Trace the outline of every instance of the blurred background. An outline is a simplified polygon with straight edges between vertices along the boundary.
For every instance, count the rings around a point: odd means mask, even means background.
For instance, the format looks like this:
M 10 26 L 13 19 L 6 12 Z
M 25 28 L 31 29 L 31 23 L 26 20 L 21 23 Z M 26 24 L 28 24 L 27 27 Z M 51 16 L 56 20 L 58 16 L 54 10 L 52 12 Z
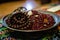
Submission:
M 39 1 L 45 3 L 51 2 L 55 2 L 60 1 L 60 0 L 36 0 L 34 1 Z M 15 1 L 27 1 L 25 0 L 0 0 L 0 3 L 8 2 Z M 33 0 L 31 0 L 31 1 L 32 1 Z

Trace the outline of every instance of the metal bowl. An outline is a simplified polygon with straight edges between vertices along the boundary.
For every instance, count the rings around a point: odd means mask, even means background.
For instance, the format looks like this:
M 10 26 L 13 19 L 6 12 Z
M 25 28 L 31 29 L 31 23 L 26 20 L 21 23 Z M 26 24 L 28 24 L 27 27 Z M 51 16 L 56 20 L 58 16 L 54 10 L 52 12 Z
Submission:
M 6 17 L 1 20 L 3 20 L 3 24 L 2 22 L 3 26 L 4 26 L 8 28 L 9 29 L 16 31 L 27 32 L 34 32 L 47 30 L 51 29 L 57 26 L 60 22 L 60 17 L 55 14 L 51 12 L 39 10 L 37 10 L 38 12 L 46 14 L 50 14 L 54 19 L 55 23 L 54 25 L 45 29 L 37 30 L 20 30 L 12 28 L 10 28 L 7 24 L 5 20 L 9 18 L 7 17 L 9 17 L 16 13 L 17 12 L 12 12 L 14 13 L 10 14 Z

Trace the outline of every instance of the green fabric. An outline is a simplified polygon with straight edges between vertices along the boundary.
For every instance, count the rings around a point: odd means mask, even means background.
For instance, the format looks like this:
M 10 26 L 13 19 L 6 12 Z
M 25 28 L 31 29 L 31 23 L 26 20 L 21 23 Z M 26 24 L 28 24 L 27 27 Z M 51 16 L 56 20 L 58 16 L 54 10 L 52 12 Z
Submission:
M 2 27 L 1 29 L 0 27 L 0 31 L 3 31 L 8 29 L 6 27 Z

